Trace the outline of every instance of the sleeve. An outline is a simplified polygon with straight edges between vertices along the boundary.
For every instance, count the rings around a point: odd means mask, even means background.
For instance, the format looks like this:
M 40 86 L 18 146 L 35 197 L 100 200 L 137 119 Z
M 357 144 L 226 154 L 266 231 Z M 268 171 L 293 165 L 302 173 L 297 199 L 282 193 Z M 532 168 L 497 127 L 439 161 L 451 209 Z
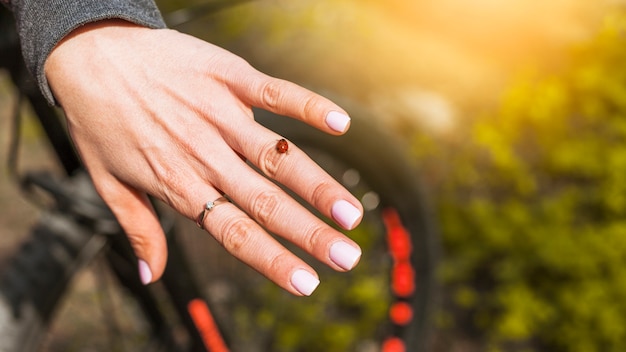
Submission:
M 53 105 L 54 99 L 44 72 L 44 64 L 49 54 L 59 41 L 73 30 L 88 23 L 106 19 L 118 18 L 151 28 L 164 28 L 165 24 L 157 7 L 153 0 L 10 0 L 8 5 L 14 13 L 18 32 L 21 42 L 23 56 L 30 71 L 36 79 L 39 86 L 46 99 Z

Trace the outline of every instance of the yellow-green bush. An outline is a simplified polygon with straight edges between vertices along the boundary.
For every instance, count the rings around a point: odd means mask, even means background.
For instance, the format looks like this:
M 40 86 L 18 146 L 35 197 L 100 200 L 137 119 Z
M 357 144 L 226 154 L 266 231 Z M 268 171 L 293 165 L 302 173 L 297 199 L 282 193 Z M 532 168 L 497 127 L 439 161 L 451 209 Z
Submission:
M 571 62 L 559 73 L 520 82 L 508 92 L 497 112 L 470 122 L 465 134 L 448 143 L 437 141 L 425 147 L 432 152 L 424 162 L 439 166 L 431 172 L 440 174 L 437 193 L 439 198 L 441 223 L 446 249 L 446 257 L 442 275 L 448 287 L 458 328 L 476 331 L 483 344 L 494 350 L 512 350 L 521 345 L 526 350 L 565 351 L 626 351 L 626 15 L 614 15 L 606 21 L 605 29 L 584 47 L 576 49 Z M 426 142 L 422 139 L 419 148 Z

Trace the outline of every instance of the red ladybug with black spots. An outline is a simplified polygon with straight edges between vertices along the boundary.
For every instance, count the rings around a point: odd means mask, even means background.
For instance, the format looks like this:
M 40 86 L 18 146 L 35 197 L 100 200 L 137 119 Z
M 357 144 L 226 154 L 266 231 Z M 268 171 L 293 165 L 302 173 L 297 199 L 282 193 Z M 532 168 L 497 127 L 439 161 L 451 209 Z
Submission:
M 276 145 L 276 149 L 278 153 L 282 154 L 287 153 L 288 149 L 289 149 L 289 145 L 285 138 L 281 138 L 283 139 L 278 140 Z

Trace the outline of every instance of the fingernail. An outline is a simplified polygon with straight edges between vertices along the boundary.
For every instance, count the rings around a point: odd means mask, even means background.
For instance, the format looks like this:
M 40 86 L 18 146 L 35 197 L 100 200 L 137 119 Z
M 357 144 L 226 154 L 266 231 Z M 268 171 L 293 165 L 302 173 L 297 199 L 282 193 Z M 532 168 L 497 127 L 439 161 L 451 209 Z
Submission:
M 148 265 L 144 260 L 140 259 L 138 261 L 138 266 L 140 278 L 141 282 L 145 285 L 148 285 L 152 280 L 152 273 Z
M 320 282 L 317 278 L 306 270 L 301 269 L 293 272 L 291 279 L 291 283 L 296 290 L 302 294 L 306 296 L 310 296 L 317 287 Z
M 343 227 L 348 230 L 352 229 L 355 225 L 357 221 L 361 216 L 361 213 L 358 209 L 348 202 L 344 200 L 339 200 L 332 206 L 331 212 L 333 219 Z
M 361 250 L 343 241 L 338 241 L 331 246 L 330 251 L 330 259 L 336 264 L 340 267 L 346 270 L 351 270 L 355 265 L 358 261 L 362 254 Z
M 350 122 L 350 117 L 342 113 L 336 111 L 332 111 L 327 114 L 326 118 L 326 122 L 329 127 L 334 130 L 338 132 L 344 132 L 347 128 Z

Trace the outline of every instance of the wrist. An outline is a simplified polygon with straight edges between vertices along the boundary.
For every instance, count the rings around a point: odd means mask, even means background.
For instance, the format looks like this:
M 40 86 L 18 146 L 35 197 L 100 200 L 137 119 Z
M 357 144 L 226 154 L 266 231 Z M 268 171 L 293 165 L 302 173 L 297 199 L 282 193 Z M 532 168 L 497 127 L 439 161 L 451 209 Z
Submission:
M 55 101 L 62 105 L 63 94 L 70 93 L 80 86 L 84 89 L 97 86 L 94 81 L 102 79 L 104 74 L 109 76 L 113 67 L 121 63 L 128 62 L 129 56 L 135 55 L 134 51 L 138 50 L 139 42 L 138 37 L 150 29 L 121 19 L 105 19 L 80 26 L 64 37 L 51 51 L 44 65 L 44 73 L 50 89 L 54 93 Z
M 22 0 L 17 2 L 13 2 L 11 7 L 14 13 L 24 55 L 27 66 L 36 79 L 45 97 L 52 103 L 54 99 L 48 85 L 47 78 L 45 74 L 44 66 L 50 53 L 67 35 L 84 26 L 98 20 L 117 18 L 151 28 L 164 28 L 165 24 L 153 0 L 123 0 L 113 1 L 91 0 Z

